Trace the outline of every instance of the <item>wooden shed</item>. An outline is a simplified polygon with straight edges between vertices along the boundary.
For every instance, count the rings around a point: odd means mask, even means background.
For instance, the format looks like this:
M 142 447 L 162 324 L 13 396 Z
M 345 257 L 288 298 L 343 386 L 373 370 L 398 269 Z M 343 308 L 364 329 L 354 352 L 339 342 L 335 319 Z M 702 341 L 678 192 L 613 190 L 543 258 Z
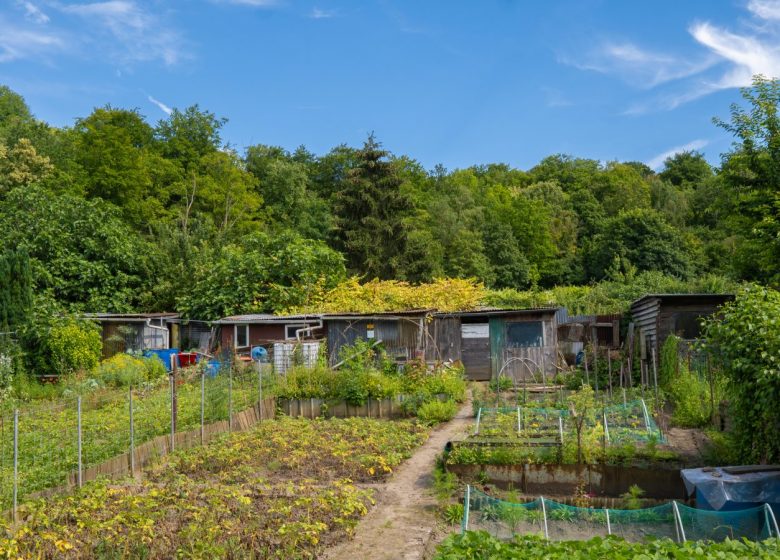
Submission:
M 323 315 L 322 319 L 327 333 L 329 362 L 332 366 L 339 361 L 342 347 L 353 345 L 357 339 L 365 341 L 380 341 L 390 357 L 401 363 L 418 357 L 426 359 L 435 352 L 429 338 L 428 327 L 431 321 L 432 310 L 413 310 L 409 311 L 366 314 L 333 314 Z
M 484 381 L 496 377 L 500 374 L 515 378 L 519 381 L 546 380 L 557 372 L 557 333 L 556 308 L 537 308 L 531 309 L 500 310 L 495 309 L 453 313 L 438 313 L 434 315 L 431 330 L 436 350 L 443 359 L 461 359 L 469 380 Z
M 658 359 L 662 345 L 670 335 L 675 334 L 685 340 L 693 341 L 699 338 L 701 330 L 700 320 L 713 314 L 720 306 L 734 298 L 734 294 L 648 294 L 632 303 L 630 308 L 636 334 L 640 344 L 640 357 L 644 360 L 651 360 L 653 351 Z
M 82 318 L 94 321 L 100 325 L 103 345 L 102 357 L 105 359 L 122 352 L 152 349 L 166 349 L 171 347 L 172 340 L 171 335 L 172 325 L 179 322 L 179 315 L 175 313 L 161 313 L 85 313 Z

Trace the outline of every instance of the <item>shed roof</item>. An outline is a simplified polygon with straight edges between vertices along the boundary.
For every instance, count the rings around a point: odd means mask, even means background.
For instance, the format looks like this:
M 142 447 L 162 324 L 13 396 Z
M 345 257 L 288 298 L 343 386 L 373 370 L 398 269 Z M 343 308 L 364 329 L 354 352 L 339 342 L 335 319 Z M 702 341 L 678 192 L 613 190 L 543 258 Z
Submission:
M 446 317 L 476 317 L 483 316 L 487 317 L 494 316 L 502 316 L 530 314 L 555 314 L 560 308 L 556 306 L 540 306 L 540 307 L 516 309 L 484 308 L 469 311 L 447 312 L 438 312 L 435 316 Z
M 722 303 L 734 299 L 735 295 L 730 293 L 728 294 L 720 294 L 694 293 L 690 294 L 674 293 L 667 293 L 663 294 L 648 294 L 632 302 L 631 306 L 632 308 L 650 299 L 657 299 L 664 303 L 682 303 L 688 301 L 692 303 L 713 303 L 711 302 Z
M 316 321 L 320 319 L 322 315 L 316 314 L 284 315 L 262 314 L 247 314 L 225 317 L 214 322 L 214 324 L 240 324 L 247 323 L 262 324 L 285 323 L 293 321 Z
M 381 320 L 406 319 L 412 317 L 426 316 L 434 313 L 435 309 L 416 309 L 414 310 L 395 311 L 385 312 L 363 313 L 330 313 L 322 315 L 323 320 L 367 320 L 372 319 Z
M 180 317 L 179 313 L 169 312 L 157 312 L 153 313 L 85 313 L 82 315 L 84 318 L 93 319 L 100 321 L 115 321 L 138 322 L 144 322 L 149 319 L 179 319 Z

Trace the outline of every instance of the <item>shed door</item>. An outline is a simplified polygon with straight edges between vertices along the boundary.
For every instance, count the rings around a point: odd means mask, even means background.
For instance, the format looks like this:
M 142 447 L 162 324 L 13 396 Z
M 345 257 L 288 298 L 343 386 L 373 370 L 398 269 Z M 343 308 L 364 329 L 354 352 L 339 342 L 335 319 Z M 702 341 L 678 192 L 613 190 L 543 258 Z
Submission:
M 466 374 L 468 379 L 477 381 L 486 380 L 490 380 L 491 376 L 490 363 L 490 348 L 489 327 L 489 323 L 469 323 L 461 325 L 461 355 Z

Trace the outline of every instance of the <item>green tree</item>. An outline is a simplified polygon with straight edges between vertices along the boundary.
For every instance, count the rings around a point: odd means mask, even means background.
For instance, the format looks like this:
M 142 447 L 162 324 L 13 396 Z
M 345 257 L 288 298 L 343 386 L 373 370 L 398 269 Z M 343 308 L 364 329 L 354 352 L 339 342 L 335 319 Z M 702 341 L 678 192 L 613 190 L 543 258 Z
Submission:
M 345 256 L 347 267 L 350 272 L 382 279 L 403 278 L 406 261 L 409 230 L 405 219 L 411 215 L 413 209 L 410 199 L 401 192 L 402 179 L 395 164 L 387 160 L 388 154 L 371 134 L 358 154 L 356 166 L 347 172 L 334 201 L 337 246 Z
M 239 313 L 273 312 L 289 307 L 306 305 L 322 295 L 323 291 L 333 288 L 346 277 L 342 257 L 322 243 L 306 240 L 292 232 L 270 235 L 260 231 L 232 244 L 201 253 L 192 278 L 177 300 L 177 309 L 190 318 L 210 320 Z
M 325 239 L 333 225 L 333 219 L 327 203 L 312 189 L 309 174 L 312 165 L 310 154 L 299 151 L 296 156 L 292 156 L 282 148 L 270 146 L 257 145 L 249 147 L 245 158 L 247 171 L 257 179 L 257 187 L 262 196 L 269 221 L 276 226 L 295 229 L 306 237 L 314 239 Z
M 4 331 L 13 330 L 27 321 L 29 313 L 32 307 L 33 297 L 33 286 L 29 255 L 26 250 L 22 249 L 8 249 L 0 254 L 0 330 Z
M 649 209 L 636 209 L 620 213 L 606 222 L 602 231 L 595 240 L 588 260 L 591 273 L 595 278 L 603 279 L 616 261 L 628 263 L 639 271 L 657 271 L 684 278 L 691 274 L 691 254 L 688 241 L 680 232 L 665 222 L 656 211 Z
M 713 176 L 713 169 L 706 160 L 703 154 L 697 151 L 683 151 L 675 154 L 667 158 L 664 162 L 664 168 L 659 175 L 661 179 L 677 187 L 696 187 Z
M 52 171 L 52 165 L 47 157 L 39 155 L 29 139 L 21 138 L 10 151 L 4 144 L 0 143 L 0 195 L 16 187 L 24 187 L 46 179 Z
M 160 121 L 154 131 L 156 138 L 160 140 L 162 154 L 166 157 L 179 163 L 186 175 L 190 175 L 189 171 L 200 162 L 201 158 L 220 149 L 222 145 L 220 131 L 228 119 L 218 118 L 211 112 L 201 110 L 197 104 L 182 111 L 174 108 L 168 118 Z
M 780 282 L 780 117 L 777 112 L 780 101 L 780 81 L 756 76 L 752 87 L 743 89 L 742 96 L 748 104 L 747 108 L 732 103 L 730 122 L 715 119 L 715 123 L 734 135 L 737 141 L 732 151 L 724 155 L 720 176 L 723 183 L 730 192 L 731 212 L 725 223 L 737 236 L 736 241 L 739 245 L 736 256 L 738 273 L 749 278 L 775 283 Z
M 71 194 L 55 195 L 40 186 L 13 189 L 0 204 L 0 242 L 7 247 L 16 247 L 28 251 L 35 292 L 50 290 L 57 300 L 67 305 L 77 304 L 95 311 L 132 311 L 152 278 L 148 276 L 147 259 L 152 248 L 121 220 L 116 209 L 101 200 L 87 201 Z
M 83 193 L 88 198 L 100 198 L 118 206 L 135 225 L 144 225 L 165 214 L 168 201 L 164 188 L 156 179 L 170 166 L 156 151 L 153 130 L 136 110 L 131 111 L 108 107 L 96 110 L 88 117 L 77 121 L 75 129 L 76 139 L 74 156 L 82 171 L 80 181 L 84 186 Z

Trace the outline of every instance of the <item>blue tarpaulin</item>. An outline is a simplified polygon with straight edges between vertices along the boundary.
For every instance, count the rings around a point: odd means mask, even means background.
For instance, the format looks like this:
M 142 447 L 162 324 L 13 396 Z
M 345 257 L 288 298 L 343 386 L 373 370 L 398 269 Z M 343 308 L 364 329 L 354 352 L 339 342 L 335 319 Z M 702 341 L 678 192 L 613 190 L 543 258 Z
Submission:
M 735 510 L 767 503 L 776 511 L 780 506 L 780 465 L 761 465 L 757 466 L 723 467 L 711 467 L 680 470 L 688 495 L 696 494 L 697 507 L 704 509 L 723 510 Z

